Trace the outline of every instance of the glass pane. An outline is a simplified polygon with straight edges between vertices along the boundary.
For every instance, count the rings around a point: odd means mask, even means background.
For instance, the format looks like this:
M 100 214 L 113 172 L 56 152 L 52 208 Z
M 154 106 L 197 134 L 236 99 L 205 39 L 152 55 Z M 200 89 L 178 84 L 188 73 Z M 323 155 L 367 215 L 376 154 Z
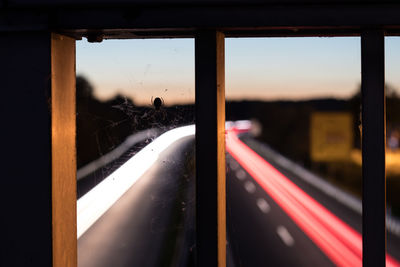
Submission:
M 100 43 L 77 42 L 77 173 L 78 253 L 78 267 L 97 266 L 189 266 L 193 264 L 195 183 L 194 120 L 194 41 L 191 39 L 153 40 L 107 40 Z
M 400 174 L 400 152 L 399 148 L 400 132 L 400 72 L 399 66 L 400 58 L 400 37 L 385 37 L 385 68 L 386 72 L 385 76 L 386 104 L 386 114 L 387 118 L 386 125 L 386 170 L 387 192 L 386 196 L 387 200 L 387 216 L 386 220 L 387 232 L 387 251 L 398 260 L 400 260 Z
M 362 261 L 361 214 L 361 191 L 360 84 L 360 38 L 274 38 L 226 39 L 226 74 L 227 164 L 227 223 L 230 253 L 237 266 L 361 266 Z

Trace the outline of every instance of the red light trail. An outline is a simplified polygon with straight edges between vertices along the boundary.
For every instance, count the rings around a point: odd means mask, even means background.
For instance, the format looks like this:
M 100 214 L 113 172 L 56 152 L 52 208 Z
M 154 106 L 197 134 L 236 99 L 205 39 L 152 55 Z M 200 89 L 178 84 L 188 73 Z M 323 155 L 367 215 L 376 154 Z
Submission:
M 239 163 L 287 214 L 318 247 L 338 266 L 362 266 L 362 236 L 356 231 L 311 197 L 250 148 L 240 141 L 235 130 L 228 130 L 226 137 L 226 146 L 227 150 Z M 386 265 L 389 267 L 400 266 L 399 262 L 388 255 L 386 257 Z

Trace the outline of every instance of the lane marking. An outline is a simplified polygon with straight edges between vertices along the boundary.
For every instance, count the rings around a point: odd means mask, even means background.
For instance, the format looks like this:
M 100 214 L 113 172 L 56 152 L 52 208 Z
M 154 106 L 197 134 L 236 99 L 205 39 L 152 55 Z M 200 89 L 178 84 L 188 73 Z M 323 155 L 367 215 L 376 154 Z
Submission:
M 335 199 L 339 202 L 345 205 L 349 208 L 362 215 L 362 202 L 355 197 L 336 187 L 328 182 L 322 178 L 316 175 L 299 165 L 286 158 L 263 143 L 260 147 L 264 152 L 272 156 L 276 163 L 282 167 L 286 169 L 290 170 L 303 180 L 308 183 L 322 191 L 329 196 Z
M 362 204 L 361 200 L 350 194 L 336 187 L 317 175 L 311 172 L 299 165 L 286 158 L 282 155 L 265 144 L 256 144 L 266 153 L 272 156 L 276 163 L 282 167 L 286 169 L 292 170 L 292 172 L 296 173 L 298 177 L 320 190 L 329 196 L 335 199 L 339 202 L 361 215 L 362 213 Z M 400 218 L 394 217 L 388 211 L 386 214 L 386 226 L 388 231 L 397 236 L 400 237 Z
M 266 214 L 267 213 L 271 210 L 270 206 L 265 199 L 261 198 L 260 198 L 258 199 L 257 200 L 257 205 L 262 212 Z
M 239 168 L 239 164 L 235 161 L 234 160 L 230 161 L 230 168 L 235 171 L 236 170 Z
M 246 177 L 246 173 L 241 169 L 237 170 L 235 174 L 236 174 L 236 176 L 238 179 L 243 181 Z
M 248 181 L 244 183 L 244 186 L 247 192 L 248 191 L 250 193 L 254 193 L 256 191 L 256 187 L 253 182 Z
M 293 246 L 295 242 L 293 238 L 290 234 L 286 228 L 286 227 L 280 225 L 280 226 L 277 227 L 277 233 L 284 243 L 289 247 Z
M 296 185 L 255 152 L 238 139 L 235 132 L 228 132 L 227 139 L 227 150 L 239 163 L 246 171 L 271 197 L 313 241 L 337 266 L 362 266 L 362 239 L 361 234 L 342 221 L 314 199 L 308 195 Z M 400 266 L 399 262 L 386 253 L 386 266 Z
M 337 222 L 326 222 L 330 225 L 324 225 L 326 218 L 326 214 L 331 214 L 327 211 L 315 210 L 322 207 L 314 201 L 311 210 L 307 197 L 303 195 L 302 190 L 296 187 L 293 191 L 293 184 L 285 177 L 257 154 L 241 142 L 234 133 L 227 135 L 227 150 L 240 164 L 271 197 L 314 242 L 337 266 L 362 266 L 362 258 L 355 254 L 353 250 L 343 242 L 342 236 L 337 236 L 338 227 L 331 228 L 332 224 L 337 224 Z M 348 231 L 345 236 L 349 237 L 352 231 Z M 300 201 L 299 194 L 303 196 Z M 339 234 L 343 235 L 340 230 Z

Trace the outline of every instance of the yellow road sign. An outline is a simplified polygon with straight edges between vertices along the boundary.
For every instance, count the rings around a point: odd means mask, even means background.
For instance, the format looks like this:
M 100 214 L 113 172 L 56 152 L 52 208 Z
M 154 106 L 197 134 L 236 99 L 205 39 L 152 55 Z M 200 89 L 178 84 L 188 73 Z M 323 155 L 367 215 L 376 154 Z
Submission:
M 350 159 L 351 152 L 353 145 L 353 125 L 352 115 L 347 112 L 316 112 L 311 115 L 310 132 L 311 159 L 314 161 L 344 161 Z

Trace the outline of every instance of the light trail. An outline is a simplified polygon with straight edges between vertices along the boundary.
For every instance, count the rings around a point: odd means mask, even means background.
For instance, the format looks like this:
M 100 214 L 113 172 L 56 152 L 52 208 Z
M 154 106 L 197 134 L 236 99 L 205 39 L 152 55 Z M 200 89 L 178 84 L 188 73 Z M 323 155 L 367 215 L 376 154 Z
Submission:
M 339 266 L 362 266 L 362 237 L 358 232 L 345 223 L 307 194 L 291 181 L 238 139 L 236 131 L 233 129 L 227 131 L 226 146 L 228 151 L 240 164 L 292 219 L 314 242 L 333 262 Z M 396 266 L 400 266 L 398 262 L 387 254 L 386 263 L 388 267 Z
M 141 150 L 114 172 L 77 201 L 77 239 L 102 216 L 128 189 L 138 181 L 147 170 L 149 170 L 159 157 L 159 155 L 175 142 L 182 138 L 195 134 L 195 126 L 191 125 L 173 129 L 163 134 Z

